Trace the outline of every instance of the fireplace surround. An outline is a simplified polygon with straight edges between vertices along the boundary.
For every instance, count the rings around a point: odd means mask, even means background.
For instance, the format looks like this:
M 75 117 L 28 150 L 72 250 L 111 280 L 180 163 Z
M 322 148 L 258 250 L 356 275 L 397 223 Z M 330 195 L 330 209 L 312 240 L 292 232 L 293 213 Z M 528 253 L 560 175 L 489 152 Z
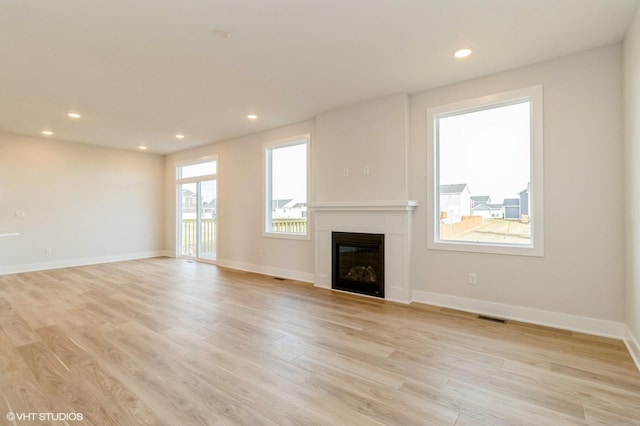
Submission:
M 314 286 L 331 289 L 333 268 L 332 257 L 333 248 L 332 237 L 333 232 L 376 234 L 384 235 L 384 290 L 383 299 L 406 303 L 411 301 L 410 269 L 411 245 L 411 235 L 413 212 L 417 206 L 417 202 L 410 200 L 382 200 L 384 201 L 320 202 L 312 203 L 309 207 L 313 216 L 315 252 Z

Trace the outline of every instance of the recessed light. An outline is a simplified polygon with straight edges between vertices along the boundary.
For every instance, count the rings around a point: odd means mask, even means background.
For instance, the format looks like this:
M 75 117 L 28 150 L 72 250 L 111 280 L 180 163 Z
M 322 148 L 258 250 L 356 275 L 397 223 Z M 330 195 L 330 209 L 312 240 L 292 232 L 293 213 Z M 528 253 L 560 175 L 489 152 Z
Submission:
M 67 116 L 73 119 L 77 119 L 81 118 L 81 115 L 79 113 L 75 113 L 71 112 L 67 114 Z
M 53 135 L 53 132 L 48 130 L 43 130 L 41 133 L 44 135 L 49 136 Z
M 141 145 L 137 147 L 139 148 L 137 149 L 142 150 L 147 150 L 147 147 L 142 145 Z
M 178 139 L 184 139 L 185 137 L 185 135 L 183 134 L 177 134 L 174 136 Z
M 251 114 L 247 115 L 247 117 L 249 120 L 255 120 L 259 117 L 255 114 Z
M 454 53 L 454 57 L 460 59 L 468 57 L 472 52 L 471 49 L 467 48 L 463 48 L 463 49 L 456 50 Z

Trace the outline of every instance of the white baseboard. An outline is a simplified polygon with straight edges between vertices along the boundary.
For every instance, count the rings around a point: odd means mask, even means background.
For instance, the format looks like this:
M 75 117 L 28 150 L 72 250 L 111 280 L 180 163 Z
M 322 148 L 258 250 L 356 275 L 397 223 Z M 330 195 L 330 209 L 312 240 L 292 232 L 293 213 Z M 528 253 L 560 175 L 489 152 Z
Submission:
M 603 320 L 560 313 L 479 300 L 417 290 L 413 290 L 413 301 L 438 306 L 506 319 L 515 320 L 545 326 L 594 335 L 624 340 L 624 324 L 619 322 Z
M 151 251 L 145 252 L 87 258 L 62 260 L 47 262 L 5 266 L 0 266 L 0 275 L 14 274 L 64 268 L 74 267 L 115 262 L 124 261 L 144 259 L 156 257 L 166 256 L 166 251 Z
M 631 332 L 629 328 L 625 324 L 624 331 L 624 341 L 637 368 L 640 372 L 640 345 L 637 340 Z
M 262 265 L 251 264 L 243 262 L 221 259 L 217 259 L 215 263 L 219 266 L 227 268 L 256 273 L 271 276 L 278 277 L 305 282 L 312 283 L 314 282 L 314 274 L 293 270 Z

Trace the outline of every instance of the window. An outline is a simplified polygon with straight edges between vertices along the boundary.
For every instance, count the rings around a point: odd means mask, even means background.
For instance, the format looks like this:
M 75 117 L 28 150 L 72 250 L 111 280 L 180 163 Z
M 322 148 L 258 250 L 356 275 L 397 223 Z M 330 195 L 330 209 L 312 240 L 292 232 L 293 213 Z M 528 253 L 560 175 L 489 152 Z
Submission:
M 186 179 L 190 178 L 217 174 L 217 163 L 214 159 L 213 161 L 206 161 L 190 164 L 183 165 L 177 167 L 177 179 Z
M 217 160 L 198 160 L 194 162 L 190 162 L 176 165 L 177 203 L 177 252 L 179 256 L 212 262 L 216 260 L 217 252 Z
M 308 184 L 308 151 L 310 135 L 303 135 L 297 137 L 271 143 L 265 145 L 265 235 L 308 238 L 307 204 Z
M 429 109 L 428 114 L 428 135 L 430 150 L 433 154 L 432 201 L 434 208 L 429 215 L 429 248 L 507 254 L 543 256 L 543 225 L 542 86 L 527 88 Z

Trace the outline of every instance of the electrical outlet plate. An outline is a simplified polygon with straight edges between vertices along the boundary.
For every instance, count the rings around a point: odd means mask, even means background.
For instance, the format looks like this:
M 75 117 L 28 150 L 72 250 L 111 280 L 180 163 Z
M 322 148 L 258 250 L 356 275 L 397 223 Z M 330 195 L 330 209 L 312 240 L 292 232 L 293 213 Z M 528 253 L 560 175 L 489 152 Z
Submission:
M 473 285 L 477 284 L 477 277 L 476 273 L 469 273 L 468 280 L 469 284 Z

